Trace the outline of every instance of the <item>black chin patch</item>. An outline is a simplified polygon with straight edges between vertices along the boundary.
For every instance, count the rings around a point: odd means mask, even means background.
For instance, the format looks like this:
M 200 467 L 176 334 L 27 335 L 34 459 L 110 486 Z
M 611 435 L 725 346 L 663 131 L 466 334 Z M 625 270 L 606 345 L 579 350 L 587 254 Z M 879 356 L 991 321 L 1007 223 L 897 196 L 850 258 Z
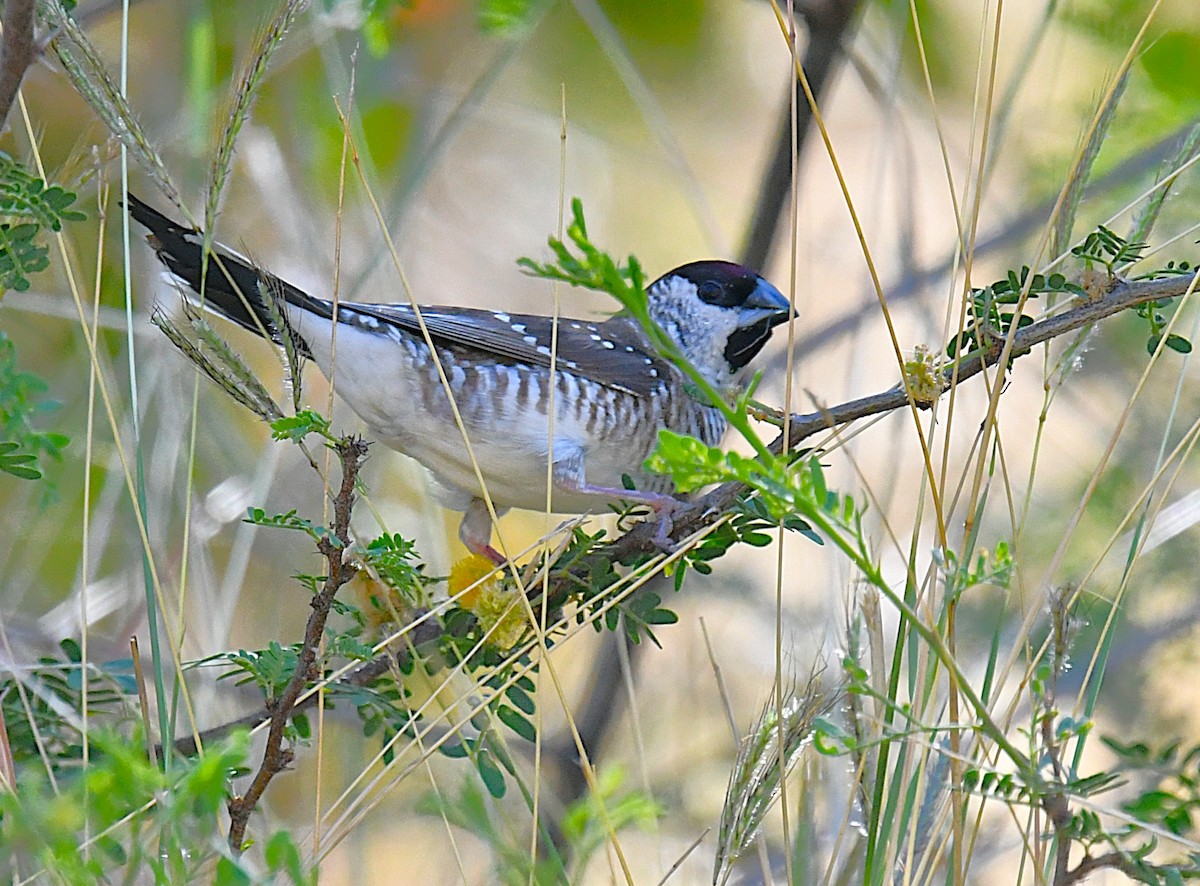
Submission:
M 772 320 L 768 318 L 751 325 L 736 329 L 729 337 L 723 353 L 733 372 L 740 370 L 755 357 L 770 338 L 773 326 Z

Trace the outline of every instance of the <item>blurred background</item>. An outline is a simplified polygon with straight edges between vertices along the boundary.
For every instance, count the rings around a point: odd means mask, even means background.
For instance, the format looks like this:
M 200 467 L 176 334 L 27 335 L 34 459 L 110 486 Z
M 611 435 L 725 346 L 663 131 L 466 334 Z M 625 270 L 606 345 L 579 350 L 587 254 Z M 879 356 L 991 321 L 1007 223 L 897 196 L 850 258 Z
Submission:
M 550 313 L 553 289 L 517 270 L 517 257 L 545 258 L 565 202 L 582 197 L 593 240 L 617 255 L 636 254 L 651 276 L 698 257 L 750 260 L 796 303 L 797 323 L 776 332 L 757 399 L 802 413 L 891 388 L 900 376 L 867 263 L 831 162 L 831 149 L 843 174 L 902 349 L 943 350 L 964 284 L 984 285 L 1025 264 L 1045 266 L 1044 229 L 1094 115 L 1153 5 L 1142 0 L 982 3 L 809 0 L 798 5 L 798 55 L 827 69 L 818 98 L 830 145 L 808 124 L 791 186 L 791 53 L 770 4 L 753 0 L 582 0 L 536 3 L 510 26 L 484 21 L 470 0 L 415 0 L 408 6 L 320 0 L 299 17 L 276 56 L 238 147 L 215 236 L 316 296 L 338 291 L 348 301 L 407 301 L 363 185 L 377 198 L 417 302 Z M 980 588 L 962 602 L 958 652 L 968 673 L 978 672 L 998 623 L 1012 634 L 1051 588 L 1087 580 L 1079 647 L 1115 613 L 1109 664 L 1095 716 L 1101 733 L 1192 738 L 1200 731 L 1194 686 L 1200 594 L 1195 582 L 1197 466 L 1186 460 L 1157 491 L 1173 519 L 1140 554 L 1117 611 L 1110 604 L 1129 559 L 1125 520 L 1196 412 L 1196 373 L 1184 355 L 1165 355 L 1146 377 L 1145 322 L 1122 314 L 1090 334 L 1061 373 L 1057 347 L 1019 362 L 997 415 L 1001 451 L 978 532 L 982 548 L 1006 540 L 1020 553 L 1010 588 Z M 778 629 L 785 665 L 802 674 L 844 648 L 857 579 L 838 553 L 792 534 L 769 548 L 736 550 L 667 601 L 681 618 L 629 656 L 608 636 L 582 632 L 553 650 L 573 714 L 599 717 L 592 761 L 662 805 L 658 820 L 621 833 L 635 882 L 655 883 L 698 840 L 673 882 L 709 882 L 713 835 L 736 747 L 713 669 L 719 665 L 741 731 L 771 694 Z M 185 659 L 300 639 L 309 607 L 291 573 L 320 569 L 307 539 L 242 524 L 246 507 L 320 515 L 322 488 L 295 447 L 271 444 L 268 430 L 197 375 L 147 319 L 156 302 L 175 311 L 179 301 L 135 229 L 131 241 L 138 391 L 151 546 L 174 597 L 184 581 Z M 40 422 L 72 437 L 62 461 L 45 463 L 49 484 L 0 483 L 0 577 L 8 660 L 29 662 L 87 626 L 94 659 L 125 658 L 129 635 L 146 633 L 139 539 L 108 421 L 98 408 L 89 439 L 89 358 L 60 261 L 27 292 L 5 294 L 0 319 L 22 369 L 42 376 L 57 407 Z M 130 102 L 195 216 L 201 218 L 215 138 L 239 67 L 272 3 L 144 2 L 129 10 Z M 72 268 L 89 294 L 99 270 L 99 340 L 117 425 L 128 444 L 131 426 L 117 166 L 106 130 L 55 68 L 35 66 L 24 85 L 31 129 L 14 115 L 3 149 L 27 158 L 32 130 L 49 178 L 77 191 L 90 220 L 68 228 Z M 1126 232 L 1134 204 L 1200 117 L 1200 24 L 1192 0 L 1161 2 L 1137 54 L 1077 219 L 1072 243 L 1101 223 Z M 325 860 L 323 882 L 489 883 L 496 846 L 420 810 L 434 786 L 451 795 L 467 773 L 458 761 L 438 759 L 388 792 Z M 895 582 L 930 565 L 932 513 L 911 414 L 899 412 L 862 428 L 827 460 L 830 486 L 865 500 L 877 556 Z M 413 538 L 432 575 L 444 575 L 462 552 L 415 463 L 375 446 L 364 476 L 374 511 L 387 530 Z M 952 434 L 933 436 L 951 536 L 960 539 L 987 394 L 977 380 L 957 391 Z M 812 877 L 823 880 L 848 804 L 845 760 L 804 766 Z M 1151 241 L 1154 263 L 1196 259 L 1197 175 L 1182 173 Z M 330 715 L 319 774 L 327 805 L 371 758 L 354 717 L 341 710 Z M 266 819 L 307 834 L 317 809 L 314 755 L 305 750 L 267 795 Z M 1000 825 L 975 856 L 972 883 L 1015 883 L 1021 835 Z M 257 696 L 197 673 L 194 688 L 202 727 L 254 710 Z M 119 63 L 120 4 L 83 0 L 75 13 L 113 68 Z M 253 336 L 221 329 L 276 391 L 279 355 Z M 614 307 L 593 293 L 561 291 L 563 314 L 593 317 Z M 546 515 L 512 513 L 502 525 L 523 545 L 546 532 Z M 347 166 L 338 238 L 343 139 L 339 109 L 347 114 L 363 171 Z M 135 167 L 130 190 L 167 212 L 174 210 Z M 605 882 L 615 876 L 600 852 L 579 882 Z M 563 709 L 544 693 L 548 735 L 562 735 Z M 763 211 L 776 225 L 767 249 L 750 234 Z M 323 409 L 328 389 L 313 370 L 305 399 Z M 526 832 L 502 813 L 511 796 L 492 810 L 519 847 Z M 968 279 L 956 246 L 959 232 L 976 243 Z M 90 483 L 90 538 L 80 546 L 85 479 Z M 335 405 L 335 427 L 353 430 L 353 414 Z M 364 535 L 380 531 L 370 511 L 359 510 Z M 927 68 L 916 49 L 915 9 Z

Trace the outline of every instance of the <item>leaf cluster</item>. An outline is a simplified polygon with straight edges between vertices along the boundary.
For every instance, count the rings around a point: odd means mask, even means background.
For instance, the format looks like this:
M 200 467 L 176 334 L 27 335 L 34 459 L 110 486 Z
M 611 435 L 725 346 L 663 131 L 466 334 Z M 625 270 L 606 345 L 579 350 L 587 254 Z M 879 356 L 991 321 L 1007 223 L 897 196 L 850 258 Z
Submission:
M 0 681 L 0 694 L 9 747 L 15 763 L 47 760 L 54 771 L 69 769 L 83 757 L 83 737 L 78 719 L 64 716 L 63 711 L 82 711 L 84 682 L 86 673 L 88 714 L 93 718 L 102 718 L 111 727 L 128 726 L 135 719 L 136 691 L 130 660 L 108 662 L 104 666 L 90 661 L 85 672 L 80 645 L 70 638 L 60 642 L 61 656 L 43 656 L 19 678 L 12 676 Z
M 28 290 L 30 286 L 29 276 L 46 269 L 49 264 L 49 250 L 38 237 L 44 228 L 59 232 L 64 221 L 83 221 L 86 217 L 83 212 L 70 208 L 76 199 L 76 194 L 31 175 L 7 153 L 0 152 L 0 217 L 8 219 L 0 223 L 0 289 Z
M 1009 334 L 1015 321 L 1018 329 L 1034 323 L 1033 317 L 1023 314 L 1017 319 L 1015 308 L 1027 291 L 1029 299 L 1045 294 L 1085 295 L 1083 288 L 1067 279 L 1063 274 L 1031 274 L 1030 266 L 1023 266 L 1019 272 L 1010 270 L 1004 278 L 984 287 L 972 289 L 968 306 L 969 317 L 963 331 L 951 339 L 946 349 L 947 356 L 952 358 L 978 348 L 986 349 Z
M 43 475 L 36 465 L 38 457 L 43 455 L 61 462 L 63 449 L 69 444 L 69 438 L 63 434 L 36 430 L 33 425 L 38 417 L 59 407 L 59 403 L 43 398 L 48 387 L 40 377 L 17 369 L 15 345 L 4 332 L 0 330 L 0 470 L 22 479 L 38 479 Z
M 88 767 L 60 773 L 52 785 L 37 764 L 18 769 L 18 790 L 0 792 L 0 842 L 5 846 L 7 858 L 24 873 L 43 869 L 56 882 L 81 885 L 102 882 L 197 882 L 203 878 L 223 886 L 275 882 L 306 886 L 315 882 L 315 875 L 303 863 L 300 851 L 285 830 L 270 836 L 264 847 L 265 869 L 246 858 L 236 859 L 220 848 L 210 835 L 219 828 L 231 778 L 244 770 L 250 746 L 244 730 L 206 749 L 205 757 L 178 761 L 167 774 L 144 755 L 144 744 L 135 728 L 131 736 L 95 727 L 90 734 L 91 754 Z M 93 835 L 86 843 L 79 838 L 82 833 Z

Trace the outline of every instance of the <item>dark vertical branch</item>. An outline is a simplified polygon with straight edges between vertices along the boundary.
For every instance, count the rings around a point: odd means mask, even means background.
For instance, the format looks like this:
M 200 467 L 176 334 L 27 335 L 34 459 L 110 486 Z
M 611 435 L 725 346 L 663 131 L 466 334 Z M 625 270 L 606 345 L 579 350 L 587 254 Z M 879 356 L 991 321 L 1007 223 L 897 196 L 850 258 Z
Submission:
M 7 119 L 26 71 L 35 58 L 34 29 L 34 0 L 5 0 L 2 16 L 3 38 L 0 44 L 0 129 Z
M 793 149 L 791 106 L 792 97 L 789 93 L 784 102 L 775 140 L 775 148 L 760 185 L 752 221 L 740 261 L 748 267 L 761 268 L 766 266 L 775 240 L 791 177 Z M 808 34 L 802 65 L 814 97 L 819 103 L 845 50 L 845 36 L 859 6 L 859 0 L 810 0 L 797 5 L 797 11 L 803 18 Z M 797 115 L 796 154 L 801 151 L 813 121 L 811 109 L 798 78 L 793 78 Z
M 232 797 L 227 803 L 231 821 L 227 841 L 234 854 L 240 854 L 246 842 L 246 828 L 251 815 L 272 779 L 290 765 L 294 756 L 292 750 L 284 746 L 285 731 L 301 693 L 319 674 L 317 657 L 326 622 L 337 591 L 354 577 L 357 570 L 349 553 L 350 539 L 349 532 L 356 480 L 367 452 L 367 445 L 358 438 L 344 438 L 334 447 L 342 466 L 341 486 L 333 501 L 332 537 L 324 537 L 318 543 L 318 549 L 326 561 L 327 575 L 320 591 L 313 597 L 304 639 L 295 670 L 282 693 L 267 704 L 270 712 L 268 735 L 262 763 L 244 794 Z

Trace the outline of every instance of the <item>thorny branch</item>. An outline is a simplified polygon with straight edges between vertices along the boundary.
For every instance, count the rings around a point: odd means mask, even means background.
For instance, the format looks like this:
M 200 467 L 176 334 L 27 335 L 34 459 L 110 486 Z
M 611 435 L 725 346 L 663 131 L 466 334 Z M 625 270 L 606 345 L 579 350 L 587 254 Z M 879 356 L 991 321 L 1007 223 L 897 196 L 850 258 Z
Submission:
M 349 558 L 350 538 L 349 532 L 356 480 L 367 453 L 367 444 L 359 438 L 344 438 L 334 447 L 342 466 L 341 486 L 333 500 L 334 512 L 332 528 L 336 541 L 327 537 L 320 539 L 317 547 L 327 563 L 327 574 L 320 592 L 312 598 L 310 614 L 296 668 L 283 693 L 268 703 L 270 725 L 262 763 L 245 793 L 230 799 L 228 806 L 231 819 L 228 842 L 233 853 L 240 853 L 245 843 L 245 832 L 250 816 L 271 780 L 291 763 L 294 752 L 283 746 L 285 727 L 295 712 L 297 699 L 311 681 L 317 678 L 316 658 L 327 619 L 337 591 L 353 578 L 357 570 Z

